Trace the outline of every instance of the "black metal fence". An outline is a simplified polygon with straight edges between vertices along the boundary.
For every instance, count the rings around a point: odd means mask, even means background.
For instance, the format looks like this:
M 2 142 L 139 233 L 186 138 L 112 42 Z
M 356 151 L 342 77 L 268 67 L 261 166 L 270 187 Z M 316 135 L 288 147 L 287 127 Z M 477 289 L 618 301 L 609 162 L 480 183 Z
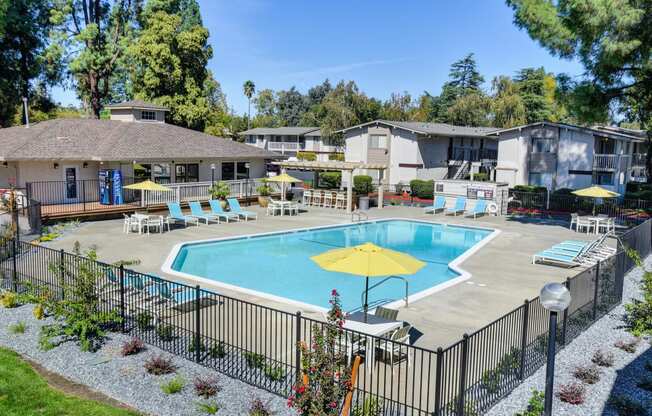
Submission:
M 652 202 L 644 200 L 620 199 L 616 198 L 610 199 L 602 199 L 598 204 L 591 198 L 578 197 L 573 195 L 566 195 L 552 194 L 545 192 L 525 192 L 510 190 L 509 194 L 510 198 L 508 206 L 508 211 L 513 214 L 519 214 L 537 216 L 551 216 L 564 219 L 568 219 L 572 213 L 589 214 L 604 214 L 615 218 L 619 224 L 637 224 L 647 220 L 652 217 Z
M 150 344 L 276 394 L 287 396 L 299 378 L 300 342 L 310 342 L 315 332 L 322 330 L 327 323 L 208 291 L 197 286 L 189 286 L 62 251 L 58 251 L 13 239 L 0 243 L 0 274 L 3 288 L 13 290 L 47 291 L 61 299 L 69 295 L 64 292 L 83 273 L 92 273 L 97 281 L 97 292 L 103 308 L 114 311 L 122 318 L 122 331 L 139 337 Z M 342 331 L 338 344 L 350 354 L 361 355 L 365 359 L 354 386 L 353 407 L 374 401 L 383 415 L 477 415 L 488 409 L 544 364 L 546 352 L 548 313 L 536 298 L 526 301 L 511 312 L 445 348 L 427 349 L 349 330 Z M 565 281 L 573 297 L 571 305 L 561 316 L 558 341 L 560 349 L 622 301 L 623 277 L 634 265 L 622 249 L 615 255 Z M 650 253 L 652 242 L 652 221 L 648 221 L 620 236 L 624 246 L 636 249 L 642 257 Z

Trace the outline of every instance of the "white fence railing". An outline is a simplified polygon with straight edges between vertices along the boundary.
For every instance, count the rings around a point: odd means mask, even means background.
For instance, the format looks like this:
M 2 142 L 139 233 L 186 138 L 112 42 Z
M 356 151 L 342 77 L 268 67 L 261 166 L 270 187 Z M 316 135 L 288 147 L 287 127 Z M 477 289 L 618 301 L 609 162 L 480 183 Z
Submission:
M 305 146 L 302 142 L 301 144 L 296 142 L 268 142 L 267 147 L 268 145 L 268 150 L 273 151 L 293 151 L 293 152 L 305 147 Z
M 593 170 L 598 169 L 617 170 L 625 168 L 630 156 L 628 155 L 604 154 L 595 154 L 593 158 Z
M 170 202 L 206 201 L 210 199 L 209 189 L 213 182 L 193 182 L 191 183 L 182 183 L 166 184 L 165 186 L 172 190 L 163 192 L 154 192 L 150 191 L 145 193 L 145 198 L 144 202 L 146 206 L 151 205 L 162 204 Z M 256 179 L 248 179 L 224 181 L 230 188 L 230 197 L 242 198 L 245 197 L 258 196 L 257 188 L 263 184 L 261 177 Z M 276 193 L 280 192 L 280 187 L 278 183 L 268 182 L 268 185 L 272 188 L 272 192 Z

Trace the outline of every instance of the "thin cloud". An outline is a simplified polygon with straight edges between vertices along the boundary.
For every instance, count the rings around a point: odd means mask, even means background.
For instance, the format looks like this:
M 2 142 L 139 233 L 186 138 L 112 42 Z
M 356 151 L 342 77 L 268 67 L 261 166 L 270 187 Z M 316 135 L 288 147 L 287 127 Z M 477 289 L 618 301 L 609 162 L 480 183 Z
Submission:
M 322 75 L 320 76 L 349 72 L 358 69 L 373 66 L 385 65 L 405 62 L 409 60 L 403 57 L 402 59 L 380 60 L 374 60 L 329 66 L 315 68 L 307 70 L 288 73 L 285 77 L 312 77 Z

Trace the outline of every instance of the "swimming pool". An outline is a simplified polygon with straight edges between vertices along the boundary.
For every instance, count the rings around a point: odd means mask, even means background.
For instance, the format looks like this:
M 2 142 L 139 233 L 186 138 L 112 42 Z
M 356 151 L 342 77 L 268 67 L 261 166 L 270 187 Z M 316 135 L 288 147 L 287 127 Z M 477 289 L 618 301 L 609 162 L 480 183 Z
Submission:
M 179 244 L 174 248 L 163 269 L 167 273 L 193 279 L 199 283 L 225 287 L 275 299 L 292 302 L 306 306 L 327 308 L 331 290 L 335 288 L 340 292 L 344 311 L 361 306 L 361 295 L 364 289 L 364 278 L 346 274 L 325 271 L 319 268 L 309 257 L 331 249 L 352 246 L 368 242 L 384 247 L 408 253 L 428 264 L 416 274 L 408 277 L 410 301 L 465 279 L 469 275 L 455 266 L 473 251 L 497 231 L 485 228 L 465 227 L 411 220 L 396 220 L 392 219 L 250 236 Z M 405 294 L 405 283 L 397 279 L 390 279 L 369 292 L 369 302 L 396 302 L 393 306 L 399 306 Z M 371 285 L 381 279 L 371 279 Z

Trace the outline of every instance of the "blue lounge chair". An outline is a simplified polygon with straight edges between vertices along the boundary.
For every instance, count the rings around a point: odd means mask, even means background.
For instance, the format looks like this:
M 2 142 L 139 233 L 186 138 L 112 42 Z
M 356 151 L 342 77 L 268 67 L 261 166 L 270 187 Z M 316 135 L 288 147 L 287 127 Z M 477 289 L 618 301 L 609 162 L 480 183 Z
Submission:
M 441 196 L 436 196 L 435 200 L 433 201 L 433 205 L 425 208 L 423 213 L 427 213 L 431 212 L 434 214 L 436 214 L 438 210 L 444 210 L 446 201 L 445 197 Z
M 186 227 L 189 222 L 191 223 L 193 222 L 197 225 L 199 225 L 199 219 L 193 216 L 183 214 L 179 203 L 175 202 L 168 202 L 167 204 L 169 212 L 169 216 L 167 218 L 168 221 L 172 220 L 176 222 L 183 222 Z
M 208 200 L 211 208 L 211 213 L 221 218 L 226 219 L 227 223 L 231 218 L 237 221 L 241 220 L 238 214 L 224 211 L 221 204 L 219 200 Z
M 582 264 L 579 260 L 579 254 L 566 254 L 555 251 L 547 250 L 534 254 L 532 260 L 533 264 L 542 263 L 556 265 L 566 267 L 573 267 L 578 266 Z
M 478 215 L 482 215 L 486 214 L 487 208 L 487 201 L 483 199 L 477 199 L 475 205 L 469 214 L 470 216 L 472 213 L 474 220 L 477 216 Z
M 150 289 L 149 289 L 152 296 L 156 296 L 160 301 L 170 304 L 175 307 L 181 306 L 197 299 L 197 291 L 193 288 L 181 286 L 167 281 L 158 280 L 153 282 L 154 283 Z
M 459 212 L 463 213 L 465 212 L 466 202 L 466 198 L 464 197 L 457 197 L 456 199 L 455 206 L 451 208 L 446 209 L 446 214 L 453 214 L 455 217 Z
M 230 212 L 237 214 L 247 220 L 251 217 L 252 217 L 257 220 L 257 213 L 250 211 L 243 210 L 240 205 L 237 199 L 233 198 L 228 198 L 227 201 L 229 205 L 230 209 Z
M 190 201 L 189 204 L 192 216 L 203 219 L 208 223 L 208 221 L 215 221 L 219 223 L 219 215 L 208 213 L 203 210 L 199 201 Z

